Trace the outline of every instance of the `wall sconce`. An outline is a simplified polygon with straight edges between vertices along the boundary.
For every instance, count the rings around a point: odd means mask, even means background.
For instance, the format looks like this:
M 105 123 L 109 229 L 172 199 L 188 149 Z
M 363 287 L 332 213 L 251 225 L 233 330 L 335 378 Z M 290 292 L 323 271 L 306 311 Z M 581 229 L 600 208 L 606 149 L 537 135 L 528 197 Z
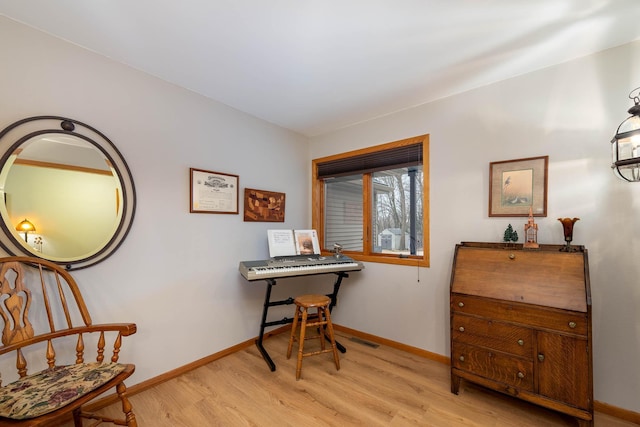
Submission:
M 29 232 L 35 232 L 36 230 L 34 224 L 29 221 L 25 218 L 24 220 L 19 223 L 16 227 L 16 230 L 20 232 L 24 232 L 25 242 L 27 242 L 28 231 Z
M 617 176 L 620 178 L 630 182 L 636 182 L 640 180 L 640 87 L 630 91 L 629 98 L 633 100 L 634 104 L 627 112 L 632 115 L 622 122 L 619 126 L 614 137 L 611 141 L 612 145 L 612 155 L 613 161 L 611 166 Z

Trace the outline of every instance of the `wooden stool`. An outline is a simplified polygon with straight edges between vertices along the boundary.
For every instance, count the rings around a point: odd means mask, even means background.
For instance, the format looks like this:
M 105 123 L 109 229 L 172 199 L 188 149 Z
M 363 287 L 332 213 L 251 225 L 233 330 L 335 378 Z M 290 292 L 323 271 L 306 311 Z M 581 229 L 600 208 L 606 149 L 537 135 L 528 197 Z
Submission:
M 311 356 L 329 352 L 333 352 L 336 369 L 340 369 L 338 353 L 331 321 L 329 307 L 331 302 L 330 298 L 324 295 L 303 295 L 295 298 L 296 310 L 293 321 L 287 353 L 287 360 L 291 357 L 293 342 L 298 339 L 299 345 L 297 360 L 296 380 L 300 379 L 301 375 L 302 361 L 303 357 Z M 304 353 L 304 341 L 309 339 L 320 339 L 321 350 Z M 305 336 L 307 326 L 314 326 L 318 327 L 319 335 Z M 325 328 L 331 344 L 331 348 L 326 348 L 325 341 Z M 296 336 L 296 332 L 301 315 L 302 316 L 299 339 Z M 317 308 L 317 314 L 309 316 L 308 308 Z

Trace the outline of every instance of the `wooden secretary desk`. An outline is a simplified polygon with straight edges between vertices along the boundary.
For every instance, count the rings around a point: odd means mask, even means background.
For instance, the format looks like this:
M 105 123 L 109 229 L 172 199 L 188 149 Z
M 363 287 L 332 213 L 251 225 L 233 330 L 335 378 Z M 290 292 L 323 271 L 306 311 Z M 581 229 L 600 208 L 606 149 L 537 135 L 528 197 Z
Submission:
M 575 417 L 580 426 L 593 426 L 593 396 L 591 304 L 587 250 L 581 246 L 573 246 L 571 252 L 561 251 L 563 245 L 542 245 L 536 250 L 523 249 L 521 245 L 510 245 L 491 243 L 465 242 L 456 245 L 452 271 L 450 294 L 451 356 L 451 392 L 457 394 L 462 379 Z

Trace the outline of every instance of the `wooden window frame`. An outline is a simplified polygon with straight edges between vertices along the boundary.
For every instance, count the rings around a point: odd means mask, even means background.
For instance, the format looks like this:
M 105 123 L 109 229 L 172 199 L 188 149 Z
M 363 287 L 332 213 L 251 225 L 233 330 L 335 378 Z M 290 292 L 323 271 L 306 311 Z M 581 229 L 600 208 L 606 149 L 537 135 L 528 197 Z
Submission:
M 423 183 L 422 195 L 423 217 L 423 255 L 402 255 L 377 253 L 372 251 L 372 238 L 371 234 L 373 217 L 372 212 L 372 173 L 368 172 L 363 173 L 363 252 L 349 251 L 343 251 L 346 255 L 361 261 L 426 267 L 430 267 L 429 209 L 429 135 L 426 134 L 410 138 L 312 160 L 312 223 L 313 229 L 317 230 L 321 247 L 322 253 L 328 254 L 332 248 L 324 248 L 325 237 L 324 222 L 325 224 L 324 209 L 325 203 L 324 180 L 318 177 L 318 165 L 326 162 L 378 152 L 400 147 L 422 143 L 422 161 Z

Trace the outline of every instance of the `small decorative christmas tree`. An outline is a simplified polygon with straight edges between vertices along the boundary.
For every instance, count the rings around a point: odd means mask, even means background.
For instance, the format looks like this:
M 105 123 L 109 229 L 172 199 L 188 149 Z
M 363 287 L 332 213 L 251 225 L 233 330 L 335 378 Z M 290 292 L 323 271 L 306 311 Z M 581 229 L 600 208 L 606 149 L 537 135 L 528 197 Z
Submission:
M 518 239 L 518 236 L 517 231 L 514 230 L 511 224 L 510 223 L 504 233 L 503 241 L 507 243 L 511 242 L 515 243 Z

